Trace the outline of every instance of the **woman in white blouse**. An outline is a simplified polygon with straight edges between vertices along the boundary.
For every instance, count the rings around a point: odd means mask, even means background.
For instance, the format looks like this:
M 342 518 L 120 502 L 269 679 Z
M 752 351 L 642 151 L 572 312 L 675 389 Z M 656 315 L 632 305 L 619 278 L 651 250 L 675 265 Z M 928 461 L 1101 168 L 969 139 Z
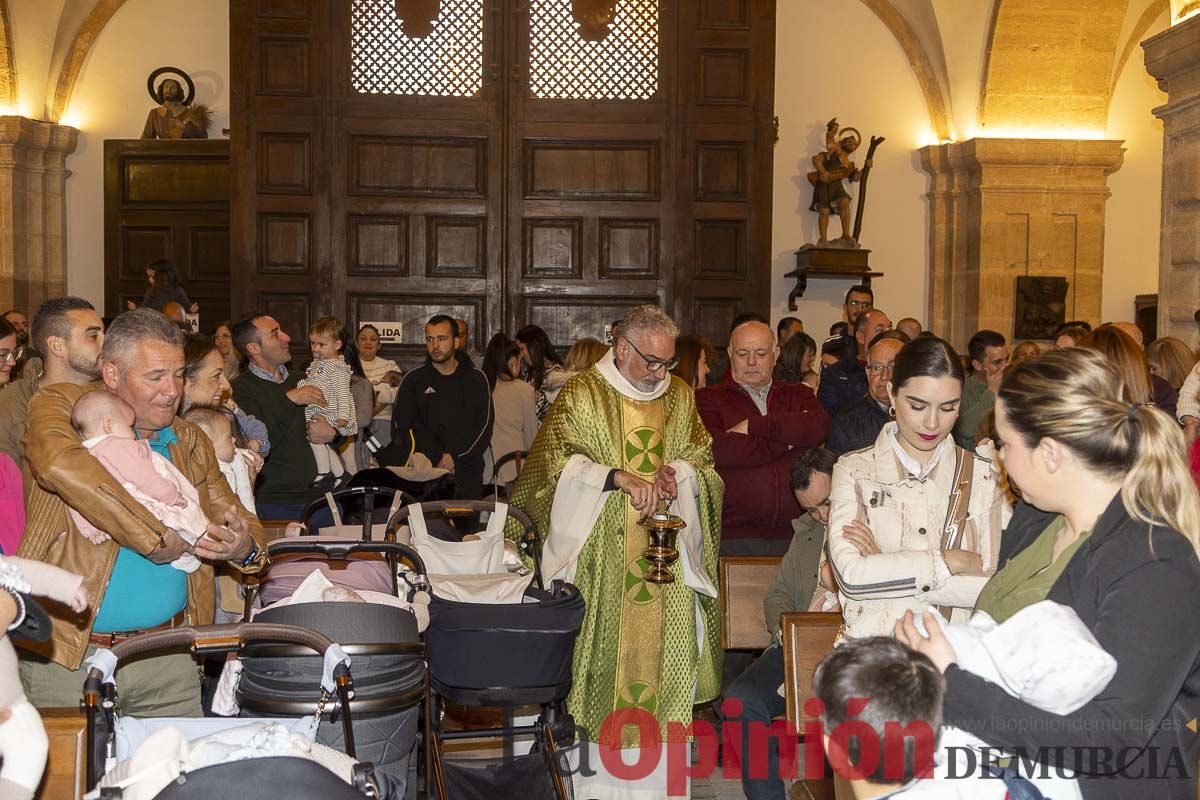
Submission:
M 945 341 L 928 336 L 906 344 L 896 357 L 889 385 L 892 421 L 885 424 L 873 447 L 845 454 L 835 465 L 832 481 L 827 543 L 844 617 L 843 635 L 854 638 L 892 634 L 896 620 L 910 610 L 918 615 L 934 607 L 955 621 L 966 621 L 984 584 L 996 568 L 1001 530 L 1007 504 L 990 461 L 959 448 L 950 434 L 958 417 L 964 373 L 958 354 Z
M 376 401 L 374 417 L 371 429 L 380 443 L 386 445 L 390 440 L 390 425 L 393 405 L 397 388 L 403 375 L 402 371 L 393 360 L 379 357 L 380 341 L 378 330 L 370 324 L 365 324 L 360 327 L 356 339 L 359 357 L 365 375 L 374 388 Z

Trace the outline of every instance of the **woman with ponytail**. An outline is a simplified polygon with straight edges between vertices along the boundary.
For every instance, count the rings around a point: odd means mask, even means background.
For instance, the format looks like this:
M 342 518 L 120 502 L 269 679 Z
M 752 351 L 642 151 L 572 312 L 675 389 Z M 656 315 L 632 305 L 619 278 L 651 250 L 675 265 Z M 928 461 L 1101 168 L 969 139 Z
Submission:
M 1075 712 L 1061 716 L 1039 710 L 956 666 L 954 653 L 935 620 L 925 616 L 929 639 L 919 635 L 909 614 L 897 624 L 897 637 L 929 656 L 946 674 L 944 722 L 970 731 L 992 745 L 1077 773 L 1085 800 L 1140 798 L 1195 799 L 1200 737 L 1190 729 L 1200 712 L 1200 561 L 1196 558 L 1200 525 L 1200 497 L 1190 474 L 1183 434 L 1168 414 L 1133 400 L 1119 373 L 1096 351 L 1068 347 L 1017 366 L 1001 385 L 995 409 L 1000 457 L 1023 497 L 1003 535 L 997 572 L 981 593 L 977 607 L 1001 622 L 1027 606 L 1046 599 L 1072 608 L 1118 665 L 1115 676 L 1098 697 Z

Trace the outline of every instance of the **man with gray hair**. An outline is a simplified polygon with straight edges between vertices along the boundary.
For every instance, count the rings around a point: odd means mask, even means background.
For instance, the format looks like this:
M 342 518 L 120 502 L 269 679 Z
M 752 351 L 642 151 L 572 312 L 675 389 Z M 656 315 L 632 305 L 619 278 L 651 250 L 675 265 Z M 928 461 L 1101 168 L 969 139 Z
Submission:
M 187 625 L 212 624 L 215 606 L 213 564 L 225 564 L 244 572 L 255 572 L 263 566 L 265 541 L 259 521 L 244 508 L 222 475 L 211 443 L 199 428 L 175 416 L 183 388 L 183 333 L 159 312 L 142 308 L 119 315 L 107 331 L 100 359 L 100 381 L 82 385 L 62 383 L 42 387 L 30 402 L 25 440 L 27 528 L 17 553 L 83 575 L 91 606 L 79 616 L 62 606 L 51 608 L 51 640 L 29 648 L 38 654 L 21 662 L 21 677 L 30 701 L 37 707 L 72 706 L 79 701 L 81 662 L 98 647 L 107 648 L 135 633 Z M 198 489 L 201 511 L 215 522 L 193 546 L 147 511 L 90 453 L 71 424 L 72 407 L 82 395 L 95 391 L 110 391 L 133 407 L 135 432 L 155 452 L 167 459 Z M 122 713 L 153 716 L 200 716 L 200 689 L 196 667 L 188 653 L 140 660 L 122 669 Z M 74 526 L 69 507 L 112 538 L 94 545 Z M 186 551 L 207 562 L 190 575 L 170 567 L 170 563 Z
M 633 308 L 614 330 L 614 345 L 596 365 L 568 381 L 551 407 L 515 487 L 512 503 L 531 517 L 545 537 L 541 566 L 544 583 L 565 578 L 579 587 L 587 606 L 574 654 L 574 681 L 567 705 L 581 727 L 606 747 L 639 747 L 637 728 L 616 729 L 603 723 L 618 708 L 640 707 L 656 719 L 665 733 L 668 722 L 691 723 L 693 704 L 713 699 L 720 689 L 719 609 L 715 584 L 723 485 L 713 466 L 712 441 L 697 413 L 692 389 L 669 373 L 675 365 L 676 324 L 658 308 L 646 305 Z M 645 555 L 649 540 L 644 521 L 656 511 L 662 499 L 686 525 L 678 534 L 679 561 L 668 567 L 670 583 L 653 574 Z M 607 796 L 620 782 L 600 771 L 592 778 L 575 777 L 581 797 Z M 600 764 L 595 743 L 588 763 Z M 509 534 L 516 539 L 521 532 L 510 524 Z

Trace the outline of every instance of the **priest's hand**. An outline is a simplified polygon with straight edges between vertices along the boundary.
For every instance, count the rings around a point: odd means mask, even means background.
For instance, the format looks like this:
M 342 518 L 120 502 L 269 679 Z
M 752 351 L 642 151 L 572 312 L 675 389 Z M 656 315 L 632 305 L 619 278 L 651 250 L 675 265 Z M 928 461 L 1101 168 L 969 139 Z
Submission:
M 643 519 L 654 513 L 659 503 L 660 493 L 656 484 L 648 482 L 627 471 L 619 470 L 614 477 L 614 484 L 627 494 L 634 509 L 641 513 Z
M 662 465 L 656 473 L 655 486 L 658 490 L 660 497 L 670 500 L 674 500 L 678 494 L 678 488 L 674 468 L 668 465 Z

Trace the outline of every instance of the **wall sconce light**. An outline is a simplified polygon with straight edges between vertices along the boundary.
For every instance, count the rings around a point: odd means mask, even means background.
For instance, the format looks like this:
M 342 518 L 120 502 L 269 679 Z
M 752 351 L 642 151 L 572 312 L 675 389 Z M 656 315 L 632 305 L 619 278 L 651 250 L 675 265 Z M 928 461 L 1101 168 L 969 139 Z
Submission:
M 401 31 L 409 38 L 418 39 L 423 39 L 432 33 L 434 24 L 440 13 L 440 0 L 395 0 L 395 13 L 400 22 Z
M 571 5 L 573 18 L 579 24 L 578 31 L 581 38 L 587 41 L 600 41 L 606 38 L 610 32 L 610 27 L 616 16 L 617 0 L 571 0 Z

